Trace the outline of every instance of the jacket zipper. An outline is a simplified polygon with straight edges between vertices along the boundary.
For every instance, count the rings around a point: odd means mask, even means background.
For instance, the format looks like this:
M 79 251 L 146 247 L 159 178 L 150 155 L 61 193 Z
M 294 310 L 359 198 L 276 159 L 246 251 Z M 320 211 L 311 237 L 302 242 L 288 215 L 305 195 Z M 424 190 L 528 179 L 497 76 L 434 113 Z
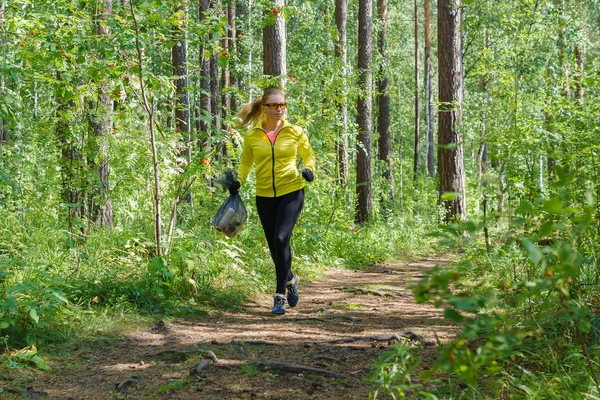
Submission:
M 276 196 L 275 175 L 275 154 L 274 149 L 275 143 L 277 139 L 277 135 L 271 145 L 272 153 L 272 184 L 274 193 L 274 197 L 278 197 Z M 265 134 L 270 143 L 270 139 L 264 129 L 261 129 Z M 279 132 L 278 134 L 284 129 L 282 128 Z

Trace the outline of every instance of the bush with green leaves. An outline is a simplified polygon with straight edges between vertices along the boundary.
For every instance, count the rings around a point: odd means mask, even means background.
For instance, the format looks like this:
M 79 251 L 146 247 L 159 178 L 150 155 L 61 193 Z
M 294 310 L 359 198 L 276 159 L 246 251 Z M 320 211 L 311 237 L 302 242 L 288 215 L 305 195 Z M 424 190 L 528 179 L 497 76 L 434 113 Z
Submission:
M 457 337 L 441 347 L 438 359 L 432 367 L 421 374 L 420 378 L 437 382 L 431 393 L 436 395 L 452 393 L 458 380 L 468 385 L 459 398 L 502 398 L 510 396 L 524 396 L 528 398 L 547 398 L 559 396 L 598 396 L 600 325 L 598 293 L 598 222 L 593 217 L 593 204 L 573 202 L 568 190 L 573 176 L 559 169 L 557 187 L 562 189 L 556 197 L 548 199 L 539 198 L 534 202 L 522 201 L 505 234 L 497 236 L 500 246 L 487 249 L 481 245 L 481 223 L 456 223 L 444 228 L 445 237 L 470 244 L 464 256 L 450 269 L 436 269 L 413 288 L 416 300 L 420 302 L 431 302 L 437 307 L 443 307 L 446 318 L 460 325 L 461 329 Z M 448 381 L 440 380 L 440 376 L 447 376 Z

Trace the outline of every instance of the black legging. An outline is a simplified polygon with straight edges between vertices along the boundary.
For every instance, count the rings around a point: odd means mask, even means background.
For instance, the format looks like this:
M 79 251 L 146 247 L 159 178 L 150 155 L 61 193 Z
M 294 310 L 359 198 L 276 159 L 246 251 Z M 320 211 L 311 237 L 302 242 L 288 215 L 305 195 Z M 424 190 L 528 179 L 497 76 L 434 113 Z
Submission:
M 277 284 L 276 293 L 285 294 L 286 283 L 294 277 L 291 271 L 291 257 L 290 239 L 293 230 L 303 206 L 304 198 L 304 189 L 299 190 L 279 197 L 256 197 L 256 201 L 257 209 L 262 225 L 276 269 Z

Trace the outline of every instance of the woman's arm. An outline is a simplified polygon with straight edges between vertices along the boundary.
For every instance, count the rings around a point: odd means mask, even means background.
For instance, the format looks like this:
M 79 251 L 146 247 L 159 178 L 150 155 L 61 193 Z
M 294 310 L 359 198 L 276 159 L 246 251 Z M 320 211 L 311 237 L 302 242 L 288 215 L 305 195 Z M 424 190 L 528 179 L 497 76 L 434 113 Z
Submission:
M 304 168 L 310 169 L 314 175 L 315 171 L 316 161 L 316 157 L 308 139 L 306 132 L 302 128 L 302 131 L 298 143 L 298 150 L 303 160 Z
M 249 132 L 247 132 L 244 138 L 243 148 L 239 166 L 237 172 L 238 180 L 242 186 L 247 178 L 252 168 L 254 161 L 254 157 L 252 149 L 249 143 Z

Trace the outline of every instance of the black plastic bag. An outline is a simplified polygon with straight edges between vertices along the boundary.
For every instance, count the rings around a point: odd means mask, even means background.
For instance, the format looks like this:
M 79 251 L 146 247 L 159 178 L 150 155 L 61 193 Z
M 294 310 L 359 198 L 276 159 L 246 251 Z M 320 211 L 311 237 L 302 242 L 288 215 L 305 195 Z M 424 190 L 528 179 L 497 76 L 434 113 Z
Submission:
M 247 212 L 240 195 L 236 193 L 228 197 L 219 208 L 212 218 L 212 225 L 219 231 L 232 238 L 240 231 L 247 218 Z M 237 177 L 235 171 L 229 170 L 224 173 L 223 177 L 215 180 L 215 183 L 221 186 L 223 190 L 226 190 L 237 181 Z

